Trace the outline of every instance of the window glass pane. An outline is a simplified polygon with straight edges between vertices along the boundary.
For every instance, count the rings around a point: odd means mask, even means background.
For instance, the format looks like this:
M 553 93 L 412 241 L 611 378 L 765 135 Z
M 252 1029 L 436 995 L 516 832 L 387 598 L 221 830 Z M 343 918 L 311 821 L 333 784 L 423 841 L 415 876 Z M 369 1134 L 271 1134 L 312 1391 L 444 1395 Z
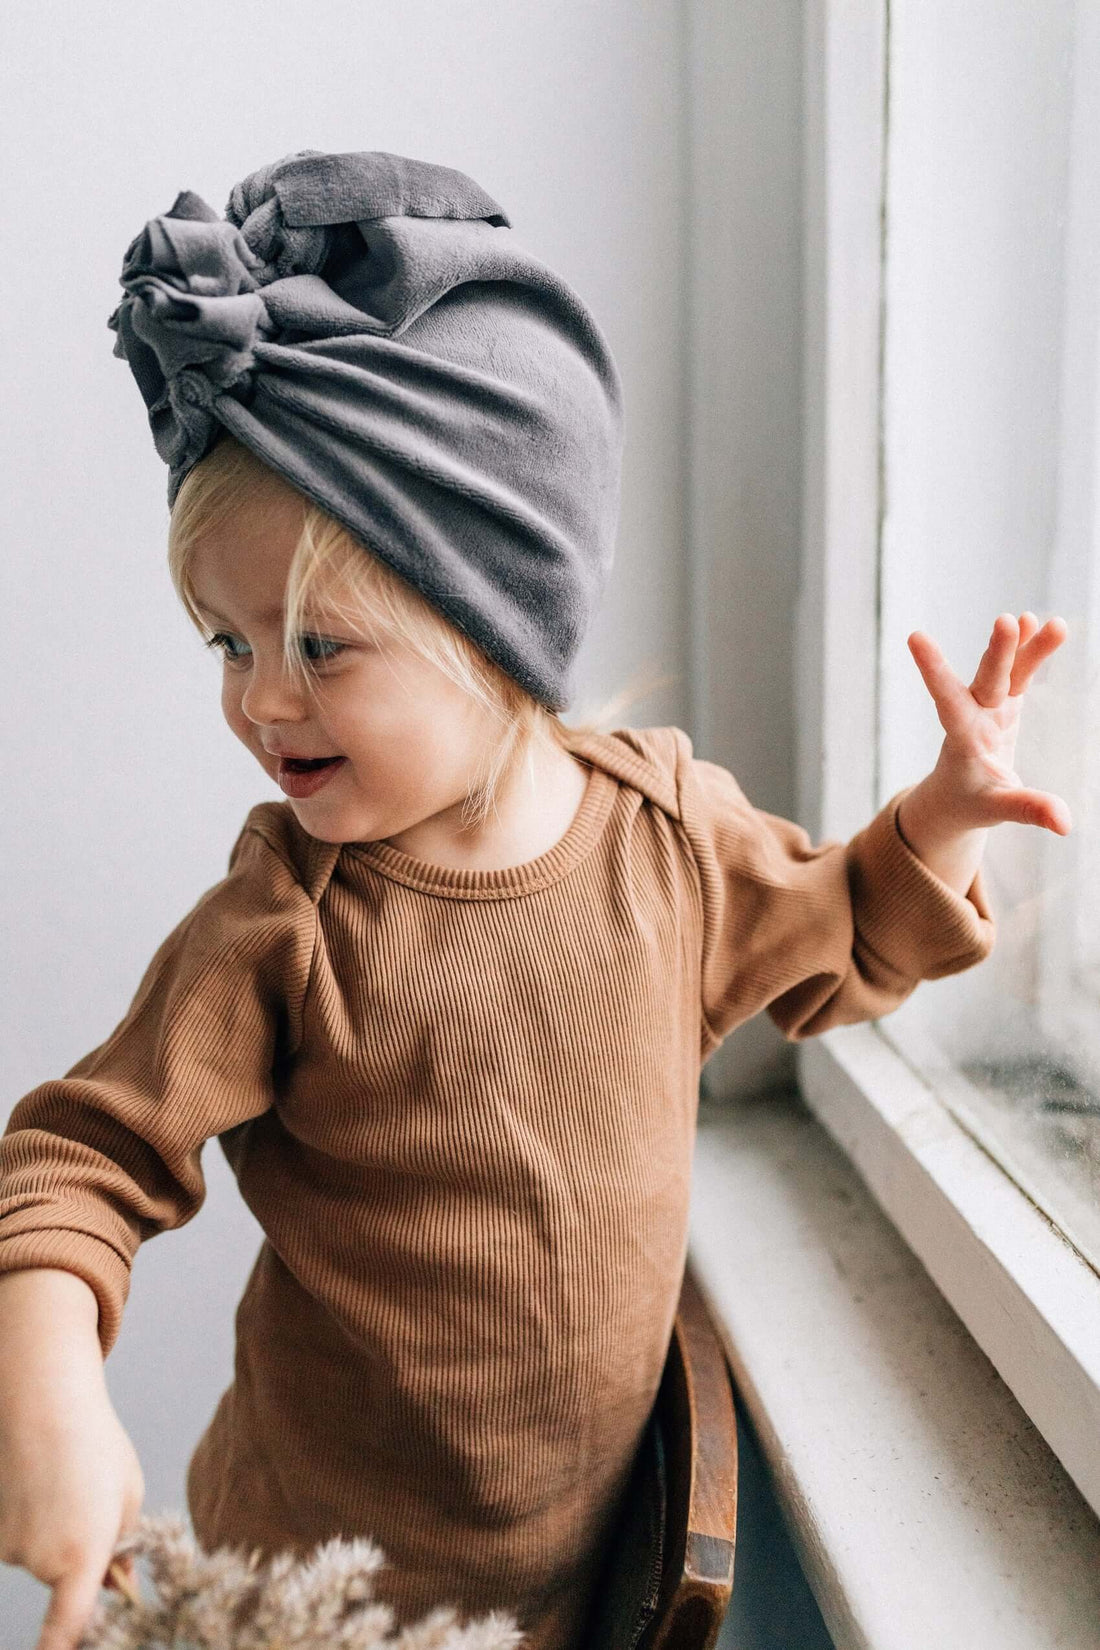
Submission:
M 999 610 L 1063 613 L 1071 638 L 1029 691 L 1017 759 L 1021 780 L 1066 796 L 1076 830 L 1067 840 L 1015 825 L 992 832 L 984 874 L 999 923 L 998 950 L 979 970 L 924 986 L 881 1030 L 930 1078 L 950 1106 L 1090 1259 L 1100 1267 L 1100 692 L 1100 585 L 1097 540 L 1100 499 L 1100 0 L 974 0 L 891 0 L 884 338 L 883 471 L 878 789 L 882 802 L 933 764 L 941 737 L 934 711 L 904 642 L 911 629 L 927 629 L 968 681 Z

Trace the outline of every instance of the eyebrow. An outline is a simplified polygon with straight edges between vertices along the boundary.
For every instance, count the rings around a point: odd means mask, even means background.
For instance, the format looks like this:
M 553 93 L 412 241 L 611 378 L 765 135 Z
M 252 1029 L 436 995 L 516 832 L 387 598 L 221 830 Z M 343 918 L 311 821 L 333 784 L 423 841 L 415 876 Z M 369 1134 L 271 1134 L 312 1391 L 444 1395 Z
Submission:
M 229 626 L 234 622 L 195 597 L 194 604 L 197 610 L 206 617 L 216 620 Z M 282 617 L 283 608 L 277 607 L 268 610 L 259 616 L 261 622 L 272 621 Z

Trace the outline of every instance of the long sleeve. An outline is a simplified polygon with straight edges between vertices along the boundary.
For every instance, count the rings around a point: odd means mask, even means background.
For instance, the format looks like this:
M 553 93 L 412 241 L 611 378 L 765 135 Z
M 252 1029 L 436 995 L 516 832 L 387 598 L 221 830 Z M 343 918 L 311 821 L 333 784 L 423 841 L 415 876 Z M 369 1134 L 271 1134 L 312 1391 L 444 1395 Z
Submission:
M 0 1143 L 0 1272 L 54 1266 L 80 1275 L 96 1293 L 104 1357 L 117 1339 L 134 1255 L 143 1239 L 192 1219 L 206 1195 L 200 1156 L 204 1141 L 264 1112 L 272 1104 L 275 1066 L 294 1052 L 316 935 L 316 909 L 288 863 L 247 820 L 230 855 L 228 875 L 204 894 L 157 950 L 123 1019 L 104 1043 L 78 1061 L 62 1078 L 40 1084 L 15 1105 Z
M 994 927 L 979 874 L 964 899 L 947 886 L 908 847 L 897 826 L 898 793 L 849 843 L 813 844 L 803 827 L 752 807 L 731 775 L 719 767 L 687 757 L 680 764 L 681 816 L 699 872 L 703 911 L 702 1007 L 704 1053 L 709 1053 L 732 1028 L 764 1008 L 787 1037 L 799 1041 L 834 1026 L 879 1017 L 896 1008 L 919 982 L 963 970 L 981 961 L 993 947 Z

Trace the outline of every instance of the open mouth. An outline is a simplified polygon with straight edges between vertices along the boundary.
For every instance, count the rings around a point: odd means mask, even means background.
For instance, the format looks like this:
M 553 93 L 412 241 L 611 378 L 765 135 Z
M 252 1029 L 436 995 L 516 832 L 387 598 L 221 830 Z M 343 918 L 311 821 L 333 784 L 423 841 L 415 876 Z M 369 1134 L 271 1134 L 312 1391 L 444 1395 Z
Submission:
M 280 758 L 277 782 L 286 795 L 296 799 L 304 799 L 312 796 L 329 783 L 333 776 L 343 770 L 348 760 L 342 756 L 312 758 L 284 756 Z
M 303 758 L 283 757 L 280 764 L 290 771 L 302 773 L 314 771 L 343 760 L 339 755 L 325 758 Z

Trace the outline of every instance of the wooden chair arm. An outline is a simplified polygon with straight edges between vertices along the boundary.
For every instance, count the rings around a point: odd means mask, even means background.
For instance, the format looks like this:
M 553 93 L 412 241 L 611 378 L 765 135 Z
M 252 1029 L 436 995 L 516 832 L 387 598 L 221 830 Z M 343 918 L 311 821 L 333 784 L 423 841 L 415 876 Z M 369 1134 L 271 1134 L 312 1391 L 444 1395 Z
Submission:
M 658 1397 L 638 1450 L 583 1642 L 583 1650 L 713 1650 L 732 1592 L 737 1490 L 737 1440 L 732 1388 L 724 1350 L 690 1270 L 685 1276 Z
M 690 1269 L 684 1279 L 674 1331 L 657 1406 L 665 1446 L 667 1551 L 662 1567 L 663 1577 L 658 1614 L 638 1650 L 712 1650 L 732 1593 L 737 1499 L 737 1439 L 732 1390 L 726 1355 Z

